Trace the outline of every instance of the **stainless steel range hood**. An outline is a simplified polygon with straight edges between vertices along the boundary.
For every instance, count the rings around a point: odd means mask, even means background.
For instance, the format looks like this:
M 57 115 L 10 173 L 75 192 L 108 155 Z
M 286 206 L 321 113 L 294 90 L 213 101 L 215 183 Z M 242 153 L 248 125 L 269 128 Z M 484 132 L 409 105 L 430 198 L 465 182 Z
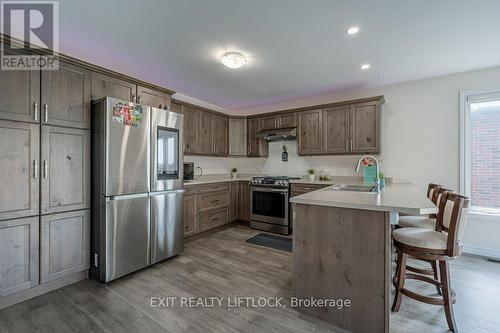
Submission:
M 297 129 L 295 128 L 285 128 L 281 129 L 265 130 L 256 134 L 256 137 L 265 141 L 275 141 L 292 140 L 297 138 Z

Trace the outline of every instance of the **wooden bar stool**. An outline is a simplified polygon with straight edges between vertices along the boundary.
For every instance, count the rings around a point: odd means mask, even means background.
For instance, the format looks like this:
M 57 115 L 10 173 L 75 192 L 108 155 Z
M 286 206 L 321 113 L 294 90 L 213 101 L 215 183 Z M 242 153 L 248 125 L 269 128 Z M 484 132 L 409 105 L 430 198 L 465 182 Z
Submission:
M 449 262 L 461 254 L 462 250 L 461 242 L 466 224 L 470 199 L 467 197 L 452 193 L 444 192 L 441 197 L 441 205 L 444 205 L 444 209 L 440 210 L 437 217 L 437 227 L 435 231 L 422 228 L 401 228 L 393 231 L 393 239 L 397 254 L 396 285 L 396 292 L 392 309 L 395 312 L 399 311 L 403 295 L 425 303 L 444 306 L 447 321 L 449 328 L 452 332 L 458 332 L 453 312 L 453 305 L 457 299 L 455 293 L 450 286 Z M 440 275 L 439 279 L 415 273 L 407 273 L 406 261 L 409 256 L 422 260 L 438 262 Z M 406 279 L 414 279 L 430 283 L 434 285 L 441 290 L 442 297 L 432 297 L 419 294 L 404 287 Z
M 401 216 L 396 227 L 396 228 L 409 227 L 417 228 L 422 228 L 430 230 L 436 230 L 437 226 L 436 215 L 432 216 Z M 431 265 L 430 269 L 423 268 L 419 268 L 414 266 L 407 265 L 406 269 L 413 272 L 433 276 L 436 280 L 438 277 L 438 269 L 436 261 L 427 260 L 423 260 Z M 441 185 L 430 184 L 428 193 L 430 193 L 431 186 L 435 186 L 434 190 L 432 193 L 433 195 L 431 200 L 438 206 L 439 210 L 443 210 L 445 205 L 445 201 L 441 206 L 441 197 L 443 193 L 452 193 L 453 191 L 440 186 Z M 437 289 L 438 293 L 441 294 L 441 290 L 438 286 Z M 392 278 L 395 285 L 396 278 L 397 277 Z M 397 263 L 397 257 L 396 260 Z
M 435 230 L 436 226 L 436 215 L 426 216 L 416 216 L 408 215 L 406 216 L 400 216 L 398 220 L 398 224 L 395 228 L 408 227 L 416 227 L 425 228 L 431 230 Z M 439 206 L 440 198 L 442 193 L 448 190 L 439 185 L 431 183 L 428 187 L 427 196 L 434 204 Z

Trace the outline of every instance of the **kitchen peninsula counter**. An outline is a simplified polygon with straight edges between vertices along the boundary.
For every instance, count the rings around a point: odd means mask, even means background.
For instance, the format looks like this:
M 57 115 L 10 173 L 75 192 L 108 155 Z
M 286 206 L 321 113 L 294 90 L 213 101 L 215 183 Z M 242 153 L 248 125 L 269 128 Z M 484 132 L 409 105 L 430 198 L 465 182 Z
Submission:
M 299 299 L 336 299 L 349 300 L 351 306 L 340 309 L 333 307 L 297 307 L 298 311 L 326 321 L 347 331 L 354 332 L 390 332 L 390 325 L 391 241 L 391 216 L 393 221 L 399 212 L 417 215 L 436 213 L 438 208 L 413 184 L 391 184 L 384 188 L 381 194 L 346 191 L 333 191 L 329 187 L 293 197 L 289 200 L 293 205 L 293 246 L 294 268 L 293 281 L 294 295 Z

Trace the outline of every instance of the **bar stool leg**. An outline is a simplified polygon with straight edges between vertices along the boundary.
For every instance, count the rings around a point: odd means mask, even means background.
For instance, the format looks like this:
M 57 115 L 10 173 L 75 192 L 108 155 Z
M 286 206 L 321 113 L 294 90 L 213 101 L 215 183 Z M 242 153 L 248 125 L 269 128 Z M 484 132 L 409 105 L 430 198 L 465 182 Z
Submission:
M 396 274 L 397 274 L 396 285 L 396 291 L 394 300 L 392 308 L 392 311 L 395 312 L 399 311 L 402 299 L 402 293 L 401 291 L 404 285 L 405 280 L 406 266 L 407 254 L 399 250 L 397 251 L 398 257 L 398 268 Z
M 442 287 L 442 292 L 444 300 L 444 305 L 445 313 L 447 321 L 450 331 L 455 332 L 453 333 L 458 333 L 457 327 L 454 316 L 453 309 L 452 294 L 450 285 L 449 268 L 447 261 L 439 261 L 440 274 Z
M 438 262 L 436 261 L 432 261 L 431 263 L 432 269 L 434 273 L 434 279 L 438 281 L 439 281 L 438 268 Z M 442 292 L 440 287 L 438 286 L 436 286 L 437 293 L 440 295 L 442 295 Z

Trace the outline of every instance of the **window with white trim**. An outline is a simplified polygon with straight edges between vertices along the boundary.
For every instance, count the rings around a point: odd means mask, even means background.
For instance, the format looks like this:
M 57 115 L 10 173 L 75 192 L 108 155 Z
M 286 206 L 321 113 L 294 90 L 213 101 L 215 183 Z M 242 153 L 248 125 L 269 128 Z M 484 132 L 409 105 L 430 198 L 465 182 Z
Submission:
M 461 92 L 461 131 L 460 135 L 461 147 L 461 192 L 471 197 L 471 210 L 487 214 L 500 215 L 500 88 L 480 91 Z

